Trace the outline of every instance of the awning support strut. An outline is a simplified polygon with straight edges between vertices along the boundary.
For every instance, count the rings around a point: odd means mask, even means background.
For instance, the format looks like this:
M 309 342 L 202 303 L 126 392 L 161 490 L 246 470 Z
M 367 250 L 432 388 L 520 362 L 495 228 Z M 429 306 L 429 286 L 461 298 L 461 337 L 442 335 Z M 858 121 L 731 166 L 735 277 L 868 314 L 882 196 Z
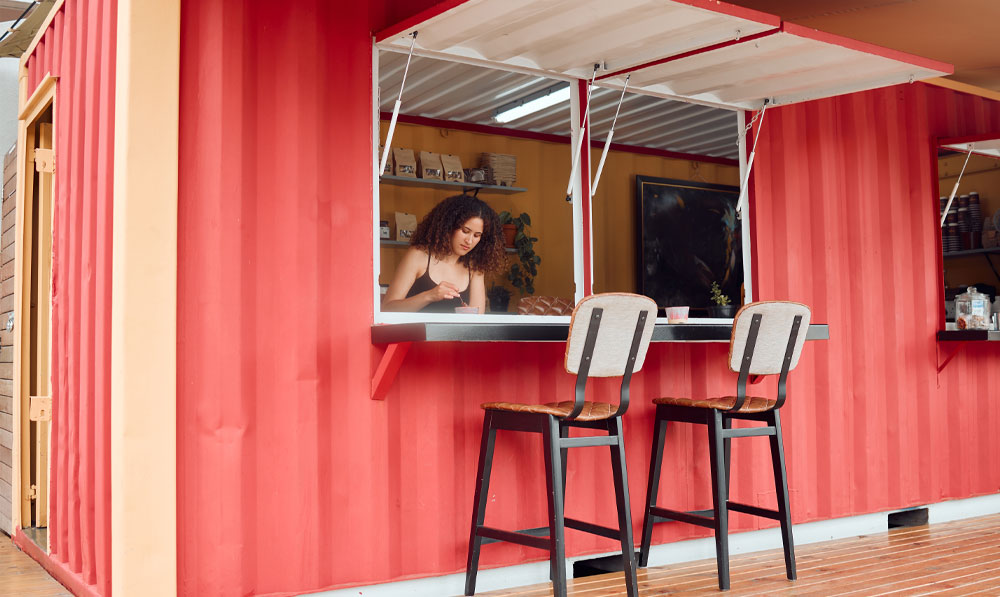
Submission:
M 592 78 L 588 87 L 588 93 L 586 106 L 581 125 L 579 134 L 574 152 L 573 160 L 566 193 L 566 201 L 571 203 L 574 179 L 579 163 L 583 140 L 587 135 L 585 134 L 586 130 L 589 125 L 589 117 L 590 103 L 599 64 L 595 64 Z
M 603 150 L 602 154 L 593 184 L 591 186 L 591 199 L 595 196 L 597 188 L 606 159 L 612 139 L 616 124 L 628 85 L 631 74 L 626 77 L 618 105 Z
M 384 172 L 388 157 L 391 150 L 391 142 L 398 116 L 400 111 L 402 94 L 405 87 L 405 82 L 413 52 L 415 42 L 418 32 L 413 30 L 411 44 L 401 84 L 399 93 L 395 102 L 380 162 L 379 175 Z
M 764 116 L 768 105 L 768 100 L 765 99 L 761 109 L 741 133 L 740 137 L 745 137 L 747 132 L 751 131 L 755 122 L 759 119 L 760 121 L 757 128 L 750 154 L 748 159 L 746 171 L 741 182 L 740 193 L 736 208 L 737 217 L 742 217 L 742 211 L 747 200 L 749 180 L 753 165 L 755 154 L 755 149 L 763 123 Z
M 955 183 L 941 218 L 940 227 L 944 226 L 948 214 L 959 187 L 963 175 L 966 169 L 966 167 L 972 154 L 973 144 L 969 144 L 968 149 L 967 156 L 959 175 Z

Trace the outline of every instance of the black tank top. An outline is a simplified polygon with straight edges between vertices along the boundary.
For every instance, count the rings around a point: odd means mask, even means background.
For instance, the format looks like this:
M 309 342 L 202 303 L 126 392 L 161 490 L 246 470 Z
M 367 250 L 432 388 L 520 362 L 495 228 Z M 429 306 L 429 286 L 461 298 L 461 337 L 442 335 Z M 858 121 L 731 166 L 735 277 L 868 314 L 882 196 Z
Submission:
M 467 304 L 470 298 L 471 280 L 471 269 L 469 272 L 469 283 L 466 289 L 460 292 L 461 301 L 457 298 L 453 299 L 446 299 L 430 303 L 423 308 L 418 312 L 449 312 L 454 313 L 455 307 L 462 307 L 462 300 Z M 432 289 L 439 285 L 433 281 L 429 271 L 431 259 L 430 253 L 428 253 L 428 263 L 424 274 L 415 280 L 406 297 L 406 299 Z

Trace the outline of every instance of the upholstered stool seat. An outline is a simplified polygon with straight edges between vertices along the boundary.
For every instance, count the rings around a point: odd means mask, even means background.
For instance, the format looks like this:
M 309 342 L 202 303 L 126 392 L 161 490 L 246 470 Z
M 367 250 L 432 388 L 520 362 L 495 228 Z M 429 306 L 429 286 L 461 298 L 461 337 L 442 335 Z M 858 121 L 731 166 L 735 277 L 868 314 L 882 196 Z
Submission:
M 618 540 L 621 547 L 627 595 L 638 596 L 638 588 L 621 418 L 628 408 L 630 376 L 642 367 L 656 318 L 656 304 L 647 297 L 622 293 L 608 293 L 584 298 L 573 311 L 566 348 L 565 370 L 576 377 L 574 400 L 531 404 L 497 401 L 483 403 L 484 419 L 469 549 L 465 594 L 474 595 L 481 545 L 495 541 L 505 541 L 549 551 L 553 595 L 565 597 L 567 591 L 564 529 L 568 528 Z M 495 439 L 497 430 L 541 433 L 544 447 L 549 526 L 513 531 L 491 528 L 484 524 Z M 618 528 L 612 528 L 564 517 L 564 499 L 569 448 L 610 446 Z M 584 401 L 588 377 L 620 377 L 622 381 L 619 404 Z M 582 428 L 607 434 L 568 437 L 570 428 Z M 594 487 L 586 487 L 587 494 L 593 494 Z
M 676 406 L 731 411 L 738 400 L 738 395 L 701 399 L 663 397 L 654 399 L 653 403 L 657 405 L 671 405 Z M 756 413 L 771 410 L 776 403 L 776 399 L 747 396 L 737 412 L 744 413 Z
M 484 403 L 480 406 L 485 410 L 545 414 L 563 418 L 567 417 L 573 410 L 575 405 L 574 401 L 561 401 L 563 402 L 540 404 L 528 404 L 504 402 L 496 402 Z M 582 410 L 574 419 L 584 421 L 597 421 L 607 419 L 615 415 L 618 405 L 608 403 L 584 401 Z
M 714 529 L 719 586 L 724 591 L 730 587 L 728 552 L 728 514 L 730 510 L 780 521 L 787 579 L 796 579 L 794 551 L 779 410 L 785 401 L 786 375 L 797 365 L 811 317 L 809 308 L 797 303 L 773 301 L 747 304 L 735 315 L 730 342 L 729 365 L 731 370 L 739 373 L 736 395 L 710 398 L 663 397 L 654 399 L 656 410 L 639 565 L 644 568 L 648 563 L 653 524 L 664 521 L 678 521 Z M 703 424 L 708 428 L 713 504 L 712 509 L 682 512 L 657 506 L 667 422 Z M 730 445 L 732 438 L 765 436 L 769 438 L 778 506 L 774 510 L 729 500 L 730 460 Z M 746 383 L 751 376 L 779 375 L 778 396 L 773 398 L 746 396 Z M 764 426 L 732 427 L 732 420 L 763 422 Z

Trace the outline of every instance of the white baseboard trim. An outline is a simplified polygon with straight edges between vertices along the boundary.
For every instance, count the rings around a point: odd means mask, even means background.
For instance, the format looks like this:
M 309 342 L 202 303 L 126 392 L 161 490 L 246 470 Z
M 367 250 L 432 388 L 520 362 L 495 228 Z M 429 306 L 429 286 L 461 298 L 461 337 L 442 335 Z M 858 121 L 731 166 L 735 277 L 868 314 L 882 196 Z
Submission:
M 460 573 L 448 575 L 336 590 L 310 594 L 325 597 L 395 597 L 403 594 L 409 597 L 439 597 L 443 595 L 463 595 L 465 575 Z M 793 527 L 795 545 L 801 545 L 883 532 L 887 531 L 887 518 L 891 511 L 798 524 Z M 549 581 L 549 562 L 532 563 L 478 571 L 477 592 L 483 592 L 541 583 Z M 1000 513 L 1000 493 L 984 496 L 948 501 L 905 509 L 928 508 L 929 523 L 933 524 Z M 715 558 L 714 538 L 708 537 L 653 546 L 650 551 L 649 566 L 659 566 Z M 779 528 L 730 534 L 730 554 L 738 554 L 781 548 Z M 573 561 L 601 557 L 610 553 L 567 558 L 567 570 L 571 574 Z

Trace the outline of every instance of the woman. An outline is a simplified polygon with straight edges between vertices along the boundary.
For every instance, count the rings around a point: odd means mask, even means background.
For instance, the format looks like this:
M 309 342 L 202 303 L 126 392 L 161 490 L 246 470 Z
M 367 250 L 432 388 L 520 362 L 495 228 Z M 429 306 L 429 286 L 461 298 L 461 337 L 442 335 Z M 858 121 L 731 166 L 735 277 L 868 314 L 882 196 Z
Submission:
M 385 311 L 455 312 L 455 307 L 477 307 L 479 313 L 484 313 L 486 304 L 485 274 L 499 270 L 505 263 L 504 243 L 498 216 L 484 201 L 468 195 L 459 195 L 447 198 L 435 206 L 420 223 L 411 238 L 410 247 L 396 270 L 381 307 Z

